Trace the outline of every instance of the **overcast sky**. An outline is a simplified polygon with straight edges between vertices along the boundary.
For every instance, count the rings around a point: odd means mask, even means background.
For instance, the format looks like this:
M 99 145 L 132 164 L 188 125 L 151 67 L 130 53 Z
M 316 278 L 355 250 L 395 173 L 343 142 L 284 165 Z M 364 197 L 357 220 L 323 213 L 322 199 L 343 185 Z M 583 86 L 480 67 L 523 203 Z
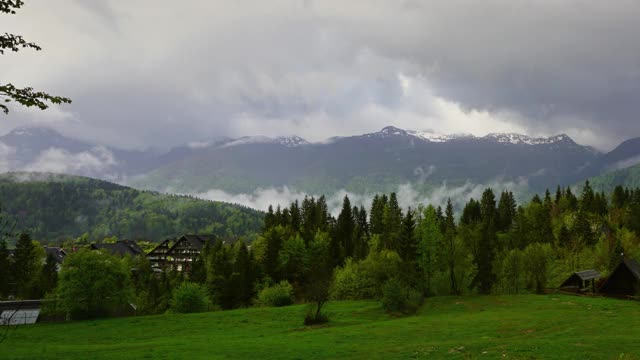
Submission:
M 26 6 L 14 16 L 1 15 L 0 31 L 21 34 L 44 47 L 42 52 L 24 51 L 1 56 L 0 81 L 28 85 L 73 98 L 73 104 L 40 112 L 16 108 L 0 120 L 0 133 L 24 124 L 46 124 L 68 135 L 124 147 L 168 146 L 208 137 L 254 135 L 299 135 L 309 140 L 374 131 L 386 125 L 448 133 L 518 132 L 533 135 L 568 134 L 578 142 L 607 150 L 626 138 L 640 136 L 640 119 L 637 108 L 640 103 L 640 3 L 636 0 L 597 1 L 557 0 L 440 0 L 436 1 L 284 0 L 260 1 L 238 0 L 128 0 L 26 0 Z

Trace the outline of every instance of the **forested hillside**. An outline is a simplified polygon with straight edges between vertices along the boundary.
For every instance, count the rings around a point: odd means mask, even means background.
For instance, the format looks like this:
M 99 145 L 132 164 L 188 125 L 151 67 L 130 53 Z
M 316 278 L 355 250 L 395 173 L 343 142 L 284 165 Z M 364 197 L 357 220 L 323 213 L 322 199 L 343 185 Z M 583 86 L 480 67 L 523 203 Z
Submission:
M 151 241 L 158 241 L 181 234 L 193 232 L 208 233 L 230 238 L 244 237 L 251 238 L 262 228 L 263 216 L 261 212 L 237 205 L 203 200 L 184 196 L 167 195 L 154 192 L 141 191 L 107 182 L 84 177 L 35 173 L 10 173 L 0 176 L 0 204 L 6 217 L 17 222 L 17 230 L 29 232 L 34 239 L 52 241 L 87 235 L 89 240 L 100 240 L 105 237 L 115 236 L 121 239 L 143 239 Z
M 601 191 L 609 192 L 613 191 L 616 186 L 621 185 L 625 187 L 635 188 L 640 187 L 640 165 L 636 165 L 630 167 L 609 172 L 596 177 L 590 180 L 594 189 Z

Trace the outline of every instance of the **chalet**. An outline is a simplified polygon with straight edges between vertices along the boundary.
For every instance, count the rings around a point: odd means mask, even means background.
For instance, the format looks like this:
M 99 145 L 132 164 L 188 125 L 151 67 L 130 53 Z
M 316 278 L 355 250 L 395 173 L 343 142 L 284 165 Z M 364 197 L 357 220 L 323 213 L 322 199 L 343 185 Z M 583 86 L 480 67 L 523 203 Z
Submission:
M 92 250 L 103 250 L 108 253 L 112 255 L 123 256 L 129 255 L 133 257 L 136 256 L 145 254 L 143 250 L 139 247 L 135 241 L 129 240 L 122 240 L 115 243 L 91 244 L 89 248 Z
M 621 262 L 611 274 L 606 281 L 600 288 L 599 291 L 605 295 L 616 296 L 637 296 L 640 292 L 640 264 L 636 261 L 632 259 L 623 259 Z
M 147 257 L 153 269 L 161 269 L 165 267 L 167 262 L 167 254 L 171 247 L 171 240 L 165 240 L 148 253 Z
M 44 249 L 47 257 L 51 257 L 55 260 L 56 264 L 56 269 L 59 271 L 64 260 L 67 255 L 67 253 L 64 249 L 57 247 L 51 247 L 45 246 Z
M 175 243 L 166 252 L 166 266 L 170 266 L 179 271 L 187 270 L 190 268 L 190 264 L 197 259 L 200 254 L 207 243 L 213 243 L 216 238 L 214 235 L 197 235 L 194 234 L 190 235 L 184 235 L 177 239 Z
M 560 288 L 564 290 L 578 292 L 587 292 L 591 291 L 592 293 L 596 293 L 596 279 L 600 279 L 600 273 L 595 270 L 591 269 L 573 273 L 570 277 L 561 284 Z

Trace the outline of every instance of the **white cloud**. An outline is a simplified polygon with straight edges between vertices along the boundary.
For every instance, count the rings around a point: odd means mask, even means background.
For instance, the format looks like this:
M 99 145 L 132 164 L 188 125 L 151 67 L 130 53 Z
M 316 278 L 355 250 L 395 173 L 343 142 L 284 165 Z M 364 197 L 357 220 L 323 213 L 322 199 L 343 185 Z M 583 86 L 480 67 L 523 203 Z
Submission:
M 444 183 L 426 194 L 419 191 L 410 183 L 399 185 L 396 192 L 399 204 L 404 208 L 416 208 L 420 205 L 425 205 L 444 206 L 449 198 L 457 209 L 461 209 L 471 198 L 480 199 L 485 188 L 492 188 L 497 197 L 504 191 L 512 191 L 520 201 L 525 201 L 524 196 L 528 195 L 528 182 L 524 179 L 517 181 L 511 181 L 505 182 L 497 179 L 485 184 L 475 184 L 469 181 L 458 187 L 451 187 Z M 302 201 L 305 196 L 313 196 L 317 199 L 321 195 L 315 194 L 309 194 L 286 187 L 278 188 L 258 189 L 250 194 L 231 194 L 219 189 L 214 189 L 204 192 L 187 194 L 204 199 L 234 203 L 261 210 L 266 211 L 270 205 L 286 207 L 296 200 Z M 348 196 L 352 205 L 363 206 L 369 211 L 375 193 L 360 194 L 349 192 L 343 189 L 336 192 L 326 197 L 328 208 L 333 215 L 337 216 L 341 209 L 344 196 Z M 172 193 L 171 188 L 166 191 Z
M 636 1 L 622 0 L 615 3 L 581 2 L 579 12 L 572 1 L 515 2 L 507 0 L 415 1 L 316 1 L 282 0 L 267 2 L 193 0 L 186 2 L 139 0 L 128 1 L 32 0 L 14 16 L 2 16 L 3 28 L 43 45 L 44 51 L 4 55 L 0 78 L 72 97 L 75 102 L 61 111 L 72 115 L 76 122 L 58 121 L 55 126 L 67 133 L 127 146 L 173 145 L 215 135 L 299 135 L 313 140 L 377 130 L 385 125 L 481 135 L 491 132 L 523 132 L 529 135 L 576 134 L 580 141 L 606 149 L 625 137 L 640 134 L 636 116 L 640 52 L 635 35 L 640 31 L 640 7 Z M 17 124 L 33 115 L 16 113 L 6 123 Z M 590 129 L 585 133 L 571 129 Z
M 15 155 L 16 149 L 1 142 L 0 143 L 0 172 L 6 172 L 11 170 L 11 158 Z
M 27 171 L 42 172 L 65 173 L 82 173 L 90 175 L 95 174 L 102 174 L 117 163 L 112 153 L 104 147 L 99 146 L 88 151 L 76 153 L 71 153 L 65 150 L 56 148 L 50 148 L 40 153 L 34 162 L 24 167 L 22 170 Z

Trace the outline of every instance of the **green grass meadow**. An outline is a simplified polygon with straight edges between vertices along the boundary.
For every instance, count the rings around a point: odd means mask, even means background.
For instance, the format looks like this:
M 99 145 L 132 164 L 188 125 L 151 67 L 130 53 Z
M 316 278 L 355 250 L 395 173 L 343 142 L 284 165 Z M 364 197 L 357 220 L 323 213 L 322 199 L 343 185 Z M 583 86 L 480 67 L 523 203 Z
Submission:
M 330 302 L 327 308 L 332 320 L 328 325 L 320 327 L 303 327 L 302 322 L 307 307 L 303 305 L 280 308 L 255 308 L 230 311 L 183 315 L 171 314 L 166 315 L 25 326 L 10 331 L 7 340 L 0 345 L 0 359 L 333 359 L 337 358 L 372 359 L 640 359 L 640 303 L 621 300 L 553 295 L 438 297 L 428 299 L 417 316 L 401 317 L 386 314 L 377 301 L 352 301 Z

